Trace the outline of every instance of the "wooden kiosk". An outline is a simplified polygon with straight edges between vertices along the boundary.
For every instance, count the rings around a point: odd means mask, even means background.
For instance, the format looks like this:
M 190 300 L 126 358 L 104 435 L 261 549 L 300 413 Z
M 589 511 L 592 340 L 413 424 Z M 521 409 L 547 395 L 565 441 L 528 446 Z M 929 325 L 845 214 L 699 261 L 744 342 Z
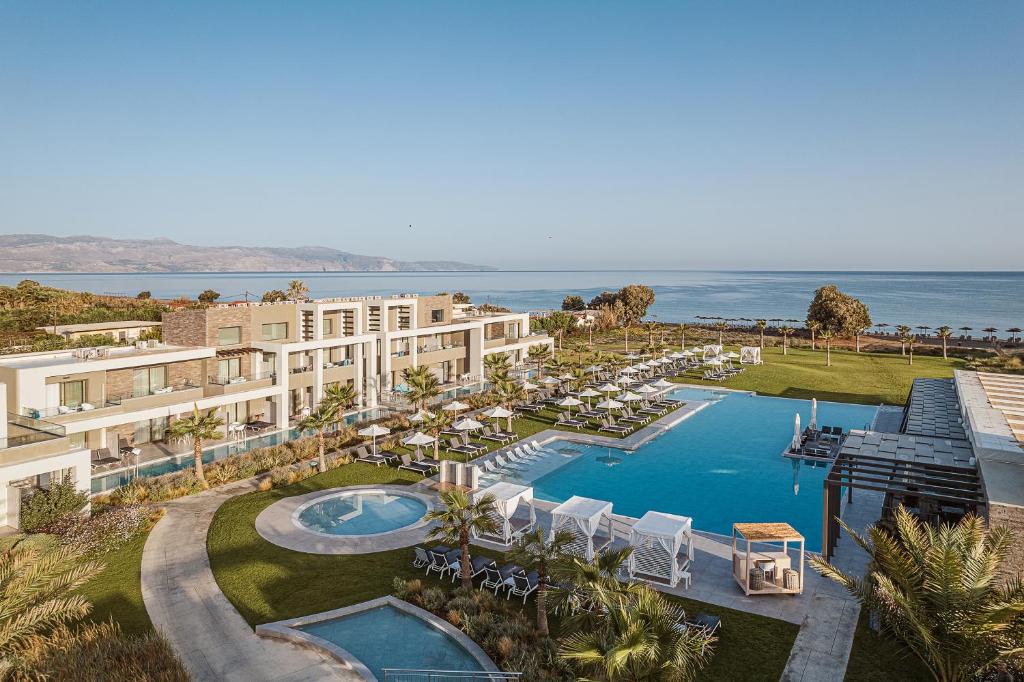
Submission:
M 802 594 L 804 578 L 804 537 L 787 523 L 734 523 L 732 538 L 733 577 L 747 595 L 770 594 Z M 788 551 L 790 542 L 799 542 L 799 567 L 795 572 L 791 567 L 792 559 Z M 756 551 L 752 549 L 752 543 L 781 543 L 782 551 Z M 739 539 L 743 540 L 744 548 L 738 547 Z

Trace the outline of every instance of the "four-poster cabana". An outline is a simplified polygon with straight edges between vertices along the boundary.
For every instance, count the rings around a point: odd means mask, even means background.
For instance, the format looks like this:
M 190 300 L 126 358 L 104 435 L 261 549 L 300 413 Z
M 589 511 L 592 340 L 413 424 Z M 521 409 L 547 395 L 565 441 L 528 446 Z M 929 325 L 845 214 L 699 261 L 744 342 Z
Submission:
M 681 578 L 689 585 L 690 564 L 693 558 L 692 518 L 653 511 L 648 511 L 631 529 L 629 542 L 633 549 L 628 562 L 630 576 L 635 579 L 652 581 L 675 587 Z
M 493 519 L 497 527 L 496 534 L 479 535 L 474 532 L 474 536 L 484 539 L 493 540 L 505 545 L 509 545 L 536 526 L 536 512 L 533 493 L 533 488 L 508 482 L 500 482 L 474 493 L 474 501 L 478 501 L 488 494 L 494 498 L 494 512 Z M 523 507 L 527 507 L 528 513 L 518 513 Z
M 589 560 L 597 553 L 609 546 L 612 539 L 612 503 L 578 496 L 574 496 L 557 506 L 552 512 L 551 534 L 564 530 L 569 531 L 574 538 L 567 548 L 567 552 L 581 556 Z
M 803 588 L 804 576 L 804 537 L 787 523 L 735 523 L 733 527 L 732 548 L 733 577 L 747 595 L 768 594 L 800 594 Z M 799 542 L 798 572 L 791 568 L 792 558 L 789 553 L 789 542 Z M 753 543 L 770 543 L 774 547 L 766 551 L 753 550 Z M 739 547 L 739 540 L 743 540 L 744 547 Z M 782 544 L 781 551 L 776 547 L 778 543 Z M 755 576 L 752 582 L 752 572 Z

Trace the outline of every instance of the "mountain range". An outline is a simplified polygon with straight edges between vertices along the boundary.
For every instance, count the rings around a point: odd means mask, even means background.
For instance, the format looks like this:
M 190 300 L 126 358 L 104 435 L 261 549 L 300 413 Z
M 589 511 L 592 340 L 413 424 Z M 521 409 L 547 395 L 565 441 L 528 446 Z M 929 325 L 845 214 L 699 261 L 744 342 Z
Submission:
M 61 237 L 39 234 L 0 235 L 0 273 L 98 272 L 309 272 L 470 271 L 495 270 L 493 267 L 469 264 L 456 261 L 404 261 L 383 257 L 354 254 L 323 246 L 277 247 L 243 246 L 201 246 L 181 244 L 165 238 L 147 239 L 116 239 L 84 235 Z

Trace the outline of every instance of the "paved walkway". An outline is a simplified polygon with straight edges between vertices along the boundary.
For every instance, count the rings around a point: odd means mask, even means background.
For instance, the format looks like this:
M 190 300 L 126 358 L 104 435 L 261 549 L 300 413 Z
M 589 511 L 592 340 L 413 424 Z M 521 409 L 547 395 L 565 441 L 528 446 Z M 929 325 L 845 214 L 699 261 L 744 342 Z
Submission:
M 283 642 L 259 638 L 219 589 L 211 571 L 206 550 L 207 531 L 217 509 L 228 498 L 255 489 L 255 481 L 247 480 L 170 502 L 166 505 L 167 513 L 150 534 L 145 546 L 142 562 L 142 591 L 145 605 L 154 625 L 169 641 L 197 682 L 218 680 L 298 682 L 308 680 L 360 680 L 359 676 L 319 653 Z

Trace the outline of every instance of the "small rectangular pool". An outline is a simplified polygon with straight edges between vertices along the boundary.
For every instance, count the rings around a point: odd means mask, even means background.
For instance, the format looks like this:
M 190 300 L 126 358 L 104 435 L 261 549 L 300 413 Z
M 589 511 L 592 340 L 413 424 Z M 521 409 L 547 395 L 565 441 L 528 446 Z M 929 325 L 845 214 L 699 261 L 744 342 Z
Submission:
M 788 522 L 805 536 L 808 550 L 820 550 L 822 487 L 826 468 L 784 458 L 781 454 L 793 436 L 794 414 L 799 412 L 804 426 L 810 419 L 810 401 L 687 388 L 672 392 L 671 397 L 688 401 L 714 401 L 705 408 L 633 452 L 604 447 L 572 444 L 571 449 L 582 453 L 561 467 L 530 481 L 538 498 L 559 502 L 577 495 L 612 501 L 616 513 L 639 517 L 650 510 L 691 516 L 696 529 L 729 535 L 733 522 L 774 521 Z M 869 427 L 877 410 L 874 406 L 818 402 L 817 424 L 861 429 Z

